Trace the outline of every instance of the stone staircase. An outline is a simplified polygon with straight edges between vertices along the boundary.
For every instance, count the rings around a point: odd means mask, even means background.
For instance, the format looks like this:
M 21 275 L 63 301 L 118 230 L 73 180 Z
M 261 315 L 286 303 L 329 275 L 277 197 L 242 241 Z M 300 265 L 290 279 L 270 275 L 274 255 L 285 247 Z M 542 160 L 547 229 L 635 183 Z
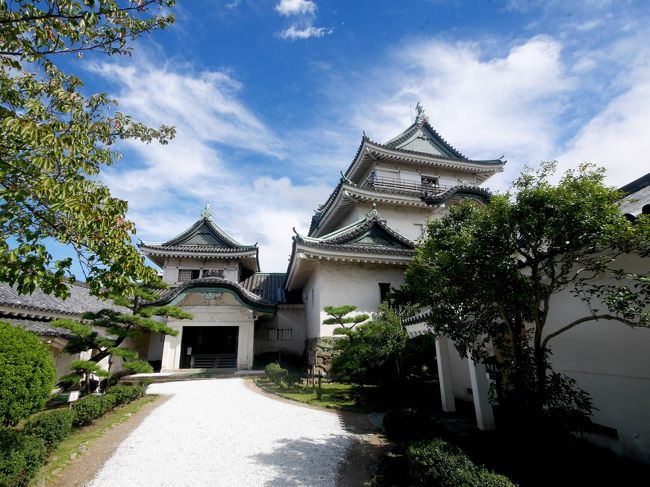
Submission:
M 237 369 L 237 354 L 196 354 L 191 356 L 190 368 L 211 369 Z

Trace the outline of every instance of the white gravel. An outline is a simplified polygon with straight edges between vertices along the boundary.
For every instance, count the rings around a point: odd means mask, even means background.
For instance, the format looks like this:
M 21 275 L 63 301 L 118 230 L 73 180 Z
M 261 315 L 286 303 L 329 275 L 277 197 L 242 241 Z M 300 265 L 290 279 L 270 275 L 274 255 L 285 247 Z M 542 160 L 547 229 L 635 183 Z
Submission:
M 150 386 L 149 393 L 173 395 L 171 399 L 154 410 L 125 440 L 91 483 L 89 487 L 226 486 L 307 486 L 311 487 L 334 486 L 338 467 L 352 441 L 352 435 L 346 432 L 336 414 L 306 408 L 271 399 L 246 388 L 243 379 L 220 379 L 156 384 Z

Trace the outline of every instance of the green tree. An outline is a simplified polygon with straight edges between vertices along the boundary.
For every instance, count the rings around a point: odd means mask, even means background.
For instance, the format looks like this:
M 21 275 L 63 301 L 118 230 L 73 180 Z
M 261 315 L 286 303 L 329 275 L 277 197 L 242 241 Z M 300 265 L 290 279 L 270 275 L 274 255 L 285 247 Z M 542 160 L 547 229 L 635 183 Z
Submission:
M 508 417 L 530 422 L 532 413 L 540 420 L 554 416 L 567 420 L 566 414 L 581 416 L 591 413 L 591 400 L 568 378 L 549 369 L 550 341 L 572 328 L 604 319 L 615 320 L 630 326 L 647 326 L 650 322 L 649 303 L 650 277 L 636 269 L 623 269 L 621 259 L 625 254 L 650 255 L 650 220 L 644 215 L 633 224 L 620 213 L 617 203 L 622 194 L 603 185 L 604 170 L 586 164 L 576 171 L 568 171 L 555 186 L 548 181 L 555 170 L 555 163 L 543 163 L 538 171 L 527 170 L 515 181 L 512 193 L 493 197 L 485 208 L 469 202 L 452 208 L 448 216 L 429 222 L 427 237 L 407 272 L 405 293 L 414 301 L 431 309 L 429 324 L 435 332 L 451 336 L 462 356 L 469 350 L 477 360 L 484 360 L 490 355 L 487 345 L 492 343 L 495 353 L 494 360 L 500 371 L 497 392 L 499 404 L 509 409 Z M 555 294 L 569 291 L 588 305 L 586 315 L 547 332 L 547 320 Z M 602 284 L 602 276 L 608 276 L 607 284 Z
M 400 367 L 399 362 L 401 355 L 408 345 L 408 336 L 400 324 L 400 316 L 386 303 L 382 303 L 377 314 L 371 321 L 361 324 L 354 329 L 347 329 L 346 334 L 349 339 L 336 340 L 335 348 L 340 354 L 334 359 L 331 372 L 334 376 L 347 377 L 360 384 L 386 381 L 389 376 L 400 376 Z
M 351 313 L 355 311 L 357 307 L 353 305 L 344 305 L 342 306 L 325 306 L 324 310 L 330 317 L 324 320 L 322 324 L 331 325 L 338 325 L 341 327 L 336 329 L 332 332 L 335 334 L 347 335 L 357 325 L 369 319 L 371 317 L 367 314 L 359 314 L 348 316 Z M 351 325 L 349 327 L 345 325 Z
M 151 129 L 116 110 L 116 102 L 103 93 L 86 95 L 80 78 L 63 72 L 55 61 L 64 58 L 71 62 L 84 53 L 130 54 L 129 42 L 144 33 L 169 25 L 174 18 L 165 11 L 174 4 L 174 0 L 58 0 L 52 1 L 22 0 L 0 1 L 0 228 L 0 280 L 16 286 L 21 293 L 30 293 L 38 288 L 65 298 L 69 293 L 64 277 L 70 277 L 71 258 L 56 260 L 46 249 L 47 239 L 54 239 L 74 249 L 93 291 L 99 293 L 106 289 L 116 292 L 129 289 L 134 281 L 152 279 L 154 275 L 132 244 L 135 226 L 125 218 L 127 202 L 111 197 L 110 191 L 95 178 L 103 166 L 111 165 L 120 155 L 115 150 L 116 142 L 127 139 L 165 143 L 175 134 L 170 126 Z
M 35 335 L 21 328 L 15 327 L 7 323 L 0 322 L 0 424 L 7 426 L 14 425 L 31 414 L 43 408 L 54 386 L 56 372 L 51 354 L 47 346 Z
M 161 320 L 156 320 L 155 317 L 168 318 L 191 319 L 192 315 L 175 306 L 156 306 L 155 301 L 160 298 L 159 291 L 164 288 L 164 284 L 158 281 L 155 288 L 153 284 L 132 287 L 132 294 L 128 297 L 114 296 L 114 303 L 122 308 L 111 309 L 107 308 L 99 311 L 83 313 L 81 320 L 63 319 L 53 321 L 52 325 L 68 329 L 74 334 L 63 350 L 73 355 L 84 351 L 93 351 L 90 360 L 77 360 L 71 363 L 70 367 L 74 372 L 62 379 L 62 383 L 70 385 L 82 382 L 82 391 L 86 392 L 90 390 L 90 374 L 106 377 L 110 374 L 100 368 L 98 363 L 110 355 L 124 359 L 123 367 L 135 373 L 153 372 L 152 368 L 146 361 L 140 360 L 138 353 L 125 347 L 127 338 L 136 338 L 146 332 L 153 332 L 177 336 L 177 331 L 169 327 Z

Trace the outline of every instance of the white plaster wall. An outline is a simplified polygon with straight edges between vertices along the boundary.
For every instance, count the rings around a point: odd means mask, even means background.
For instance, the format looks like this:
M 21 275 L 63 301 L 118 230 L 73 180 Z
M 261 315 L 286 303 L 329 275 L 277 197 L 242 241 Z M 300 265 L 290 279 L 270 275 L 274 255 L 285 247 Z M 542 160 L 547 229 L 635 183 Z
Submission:
M 322 280 L 321 273 L 321 264 L 315 266 L 308 280 L 303 287 L 302 291 L 303 295 L 303 301 L 305 305 L 306 331 L 306 339 L 317 338 L 321 335 L 321 321 L 320 317 L 321 303 L 321 284 Z
M 170 284 L 174 284 L 178 283 L 178 273 L 179 269 L 193 269 L 200 270 L 202 275 L 202 270 L 220 270 L 224 272 L 224 277 L 229 280 L 235 282 L 239 282 L 239 268 L 237 260 L 227 259 L 200 259 L 178 258 L 166 258 L 163 270 L 163 281 Z
M 451 170 L 443 168 L 430 168 L 424 169 L 420 167 L 406 164 L 392 164 L 384 162 L 380 162 L 376 166 L 377 175 L 381 177 L 390 178 L 398 177 L 400 180 L 417 182 L 421 181 L 422 176 L 438 177 L 440 186 L 454 186 L 460 184 L 464 181 L 472 185 L 478 184 L 478 180 L 475 174 L 458 170 Z M 368 176 L 369 172 L 363 179 Z
M 375 313 L 380 303 L 380 292 L 378 283 L 390 283 L 392 287 L 399 288 L 404 281 L 405 267 L 384 265 L 330 262 L 322 262 L 318 270 L 319 292 L 319 307 L 312 311 L 314 315 L 308 333 L 313 333 L 312 328 L 317 316 L 320 334 L 307 336 L 332 336 L 335 325 L 323 325 L 322 323 L 328 316 L 323 310 L 323 306 L 357 305 L 357 313 Z
M 648 408 L 650 404 L 650 328 L 631 328 L 619 322 L 601 320 L 584 323 L 552 339 L 549 343 L 552 350 L 551 362 L 554 369 L 567 374 L 576 380 L 579 386 L 590 394 L 597 409 L 592 417 L 594 422 L 618 430 L 619 442 L 602 439 L 610 447 L 622 454 L 650 463 L 650 416 Z M 550 333 L 578 318 L 588 315 L 586 305 L 566 291 L 553 299 L 545 333 Z M 632 270 L 647 272 L 650 267 L 650 259 L 628 257 L 621 259 L 621 265 Z M 600 305 L 601 313 L 606 307 Z
M 472 389 L 472 386 L 469 371 L 469 364 L 466 357 L 459 354 L 452 341 L 448 339 L 448 345 L 450 360 L 450 364 L 452 379 L 452 388 L 455 400 L 470 402 L 473 401 L 473 394 L 468 391 Z
M 147 354 L 147 360 L 152 361 L 162 360 L 163 349 L 164 343 L 164 335 L 159 333 L 151 332 L 149 340 L 149 344 Z
M 304 306 L 296 307 L 294 306 L 284 307 L 280 305 L 274 318 L 267 322 L 257 322 L 255 328 L 255 355 L 270 352 L 280 351 L 289 353 L 300 356 L 304 353 L 306 334 L 306 318 Z M 288 329 L 292 329 L 292 339 L 289 341 L 268 341 L 268 328 Z

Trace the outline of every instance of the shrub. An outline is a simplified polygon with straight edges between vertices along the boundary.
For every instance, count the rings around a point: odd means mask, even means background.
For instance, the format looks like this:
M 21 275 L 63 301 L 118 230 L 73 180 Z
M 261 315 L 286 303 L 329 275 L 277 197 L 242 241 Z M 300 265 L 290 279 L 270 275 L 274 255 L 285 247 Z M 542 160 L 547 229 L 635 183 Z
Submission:
M 111 393 L 107 393 L 101 396 L 102 415 L 115 408 L 118 404 L 118 400 L 116 395 Z
M 107 390 L 107 394 L 113 394 L 116 398 L 116 405 L 121 405 L 126 404 L 140 397 L 144 394 L 142 387 L 124 384 L 120 384 L 115 386 L 109 387 Z
M 48 451 L 53 449 L 71 433 L 75 417 L 75 413 L 68 409 L 59 409 L 51 411 L 47 411 L 28 420 L 25 425 L 24 433 L 34 436 L 43 440 Z
M 440 439 L 435 439 L 430 441 L 419 442 L 409 446 L 407 452 L 408 472 L 411 480 L 415 485 L 445 487 L 517 487 L 507 477 L 492 473 L 482 468 L 477 467 L 461 449 Z
M 35 335 L 21 328 L 14 327 L 6 323 L 0 322 L 0 423 L 8 426 L 17 424 L 21 420 L 28 417 L 31 413 L 41 410 L 45 404 L 53 388 L 56 374 L 53 360 L 47 346 Z
M 265 368 L 265 374 L 272 382 L 278 386 L 282 386 L 282 383 L 287 380 L 288 375 L 288 371 L 275 363 L 269 363 Z
M 22 487 L 27 486 L 30 481 L 44 462 L 46 458 L 46 449 L 43 439 L 28 435 L 14 430 L 1 428 L 0 431 L 0 487 Z
M 99 418 L 103 414 L 102 399 L 100 396 L 90 395 L 84 397 L 73 404 L 72 409 L 75 415 L 74 426 L 77 427 L 85 426 L 91 424 L 93 420 Z
M 439 439 L 425 442 L 420 442 L 410 446 L 407 451 L 408 471 L 411 480 L 417 485 L 433 485 L 441 487 L 477 487 L 478 475 L 476 467 L 460 448 Z
M 490 472 L 482 468 L 479 475 L 479 483 L 480 487 L 517 487 L 508 477 Z

